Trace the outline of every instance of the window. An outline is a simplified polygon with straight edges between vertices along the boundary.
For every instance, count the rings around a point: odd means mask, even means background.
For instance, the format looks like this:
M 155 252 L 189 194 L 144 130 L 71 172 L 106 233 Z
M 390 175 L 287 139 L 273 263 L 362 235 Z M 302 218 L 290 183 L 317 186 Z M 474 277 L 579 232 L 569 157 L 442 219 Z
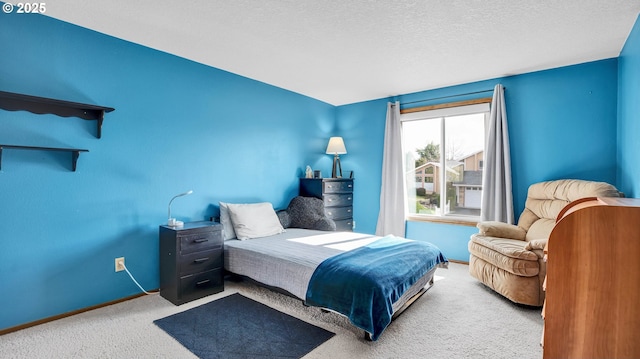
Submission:
M 476 220 L 480 215 L 480 203 L 482 191 L 482 181 L 485 126 L 489 116 L 489 103 L 476 104 L 401 114 L 403 143 L 406 165 L 405 177 L 409 207 L 407 212 L 411 215 L 462 217 Z M 422 171 L 426 164 L 425 173 L 432 173 L 432 178 L 427 177 L 424 181 L 417 181 L 416 170 Z

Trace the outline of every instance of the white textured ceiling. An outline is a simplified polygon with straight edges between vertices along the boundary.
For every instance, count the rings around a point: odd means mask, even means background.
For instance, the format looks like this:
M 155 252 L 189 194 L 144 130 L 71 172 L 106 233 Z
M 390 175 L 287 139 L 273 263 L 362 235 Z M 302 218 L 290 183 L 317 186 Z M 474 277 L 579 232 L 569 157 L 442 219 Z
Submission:
M 335 105 L 339 105 L 574 64 L 618 56 L 640 11 L 640 0 L 424 0 L 402 1 L 346 0 L 194 0 L 184 1 L 152 0 L 55 0 L 46 3 L 46 15 L 136 43 L 306 95 Z

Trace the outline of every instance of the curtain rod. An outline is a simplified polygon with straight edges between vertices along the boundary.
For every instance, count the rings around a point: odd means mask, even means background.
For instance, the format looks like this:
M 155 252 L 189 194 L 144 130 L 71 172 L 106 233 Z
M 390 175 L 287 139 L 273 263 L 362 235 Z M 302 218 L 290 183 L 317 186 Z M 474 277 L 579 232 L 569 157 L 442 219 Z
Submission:
M 495 91 L 492 89 L 488 89 L 490 90 L 486 90 L 473 92 L 446 96 L 434 98 L 419 100 L 404 103 L 400 103 L 400 106 L 412 104 L 417 103 L 430 101 L 449 98 L 458 97 L 477 94 L 485 93 Z

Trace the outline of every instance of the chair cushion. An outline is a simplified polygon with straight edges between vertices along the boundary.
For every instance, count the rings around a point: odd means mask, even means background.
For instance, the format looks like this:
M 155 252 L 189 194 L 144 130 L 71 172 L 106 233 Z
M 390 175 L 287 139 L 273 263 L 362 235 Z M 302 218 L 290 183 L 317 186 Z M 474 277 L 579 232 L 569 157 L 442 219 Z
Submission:
M 548 239 L 552 230 L 555 225 L 555 220 L 545 218 L 541 218 L 535 222 L 531 225 L 526 233 L 525 239 L 527 242 L 529 241 L 541 239 Z
M 494 221 L 485 221 L 477 223 L 477 227 L 480 235 L 486 236 L 524 240 L 526 235 L 526 231 L 520 227 L 502 222 Z
M 540 278 L 537 276 L 527 277 L 515 275 L 481 259 L 472 255 L 470 256 L 469 269 L 470 275 L 479 280 L 487 286 L 514 302 L 526 305 L 535 306 L 542 306 L 544 301 L 544 293 L 541 289 Z
M 536 253 L 525 249 L 527 242 L 518 240 L 478 235 L 472 235 L 468 245 L 469 252 L 473 255 L 504 270 L 516 275 L 528 277 L 537 276 L 540 270 L 538 261 L 539 257 Z

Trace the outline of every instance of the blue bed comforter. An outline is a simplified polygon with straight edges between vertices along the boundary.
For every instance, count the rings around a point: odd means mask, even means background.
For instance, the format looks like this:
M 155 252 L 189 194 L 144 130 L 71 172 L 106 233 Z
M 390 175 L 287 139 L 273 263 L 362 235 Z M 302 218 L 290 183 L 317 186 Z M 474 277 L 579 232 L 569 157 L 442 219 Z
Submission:
M 317 267 L 310 280 L 306 295 L 306 304 L 327 308 L 347 316 L 354 325 L 370 333 L 372 340 L 376 340 L 389 324 L 393 314 L 392 303 L 398 300 L 409 287 L 436 265 L 445 266 L 448 262 L 439 249 L 430 243 L 405 239 L 392 236 L 386 236 L 368 245 L 328 258 Z

